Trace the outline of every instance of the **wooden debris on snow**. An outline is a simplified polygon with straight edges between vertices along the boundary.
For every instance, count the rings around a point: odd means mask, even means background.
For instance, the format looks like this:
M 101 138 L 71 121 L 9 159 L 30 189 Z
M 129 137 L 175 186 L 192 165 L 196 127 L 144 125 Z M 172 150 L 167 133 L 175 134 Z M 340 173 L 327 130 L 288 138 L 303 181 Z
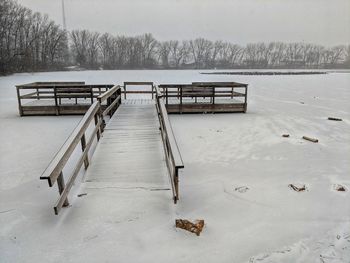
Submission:
M 198 236 L 199 236 L 204 226 L 204 220 L 197 220 L 193 223 L 187 220 L 180 219 L 176 219 L 175 224 L 176 222 L 176 228 L 180 228 L 196 234 Z
M 287 138 L 291 136 L 288 134 L 283 134 L 282 137 Z
M 328 120 L 337 121 L 342 121 L 342 119 L 341 118 L 329 117 L 328 116 Z
M 343 186 L 339 184 L 335 184 L 334 187 L 335 190 L 338 191 L 345 192 L 346 190 L 347 189 Z
M 307 189 L 305 185 L 301 185 L 289 184 L 288 186 L 295 191 L 299 192 L 306 191 Z
M 308 136 L 305 136 L 301 137 L 305 140 L 306 140 L 310 141 L 314 143 L 318 143 L 318 139 L 314 138 L 306 137 Z

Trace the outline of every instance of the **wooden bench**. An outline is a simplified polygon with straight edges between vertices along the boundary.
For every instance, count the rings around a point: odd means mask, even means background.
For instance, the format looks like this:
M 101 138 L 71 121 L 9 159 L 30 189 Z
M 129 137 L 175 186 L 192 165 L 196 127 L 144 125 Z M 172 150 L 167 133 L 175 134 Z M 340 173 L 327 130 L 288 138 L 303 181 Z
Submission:
M 77 104 L 77 99 L 81 98 L 85 99 L 90 98 L 91 102 L 92 105 L 93 103 L 93 97 L 94 99 L 93 89 L 90 87 L 81 87 L 77 86 L 79 87 L 56 87 L 55 90 L 55 97 L 57 101 L 58 99 L 58 104 L 62 105 L 62 99 L 75 99 L 75 103 Z

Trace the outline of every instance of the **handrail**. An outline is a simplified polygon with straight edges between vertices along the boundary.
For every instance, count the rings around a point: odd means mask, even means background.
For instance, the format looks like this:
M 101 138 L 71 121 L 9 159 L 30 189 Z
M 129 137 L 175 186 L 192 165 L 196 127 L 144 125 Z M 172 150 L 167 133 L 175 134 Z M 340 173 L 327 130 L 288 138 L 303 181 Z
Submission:
M 106 91 L 106 92 L 102 94 L 97 97 L 100 102 L 100 103 L 105 101 L 106 100 L 111 96 L 117 91 L 121 89 L 122 88 L 118 85 L 113 86 L 111 89 L 110 89 Z
M 108 113 L 111 117 L 115 111 L 119 106 L 121 103 L 121 87 L 118 85 L 113 87 L 104 93 L 97 97 L 97 98 L 101 105 L 102 105 L 103 102 L 107 100 L 107 108 L 102 112 L 101 113 L 102 117 L 106 116 Z
M 70 190 L 80 170 L 83 162 L 86 170 L 89 165 L 89 158 L 88 153 L 94 140 L 95 135 L 99 141 L 101 132 L 100 128 L 102 121 L 100 114 L 101 105 L 98 101 L 93 103 L 82 119 L 51 162 L 43 173 L 40 178 L 42 180 L 48 180 L 49 186 L 52 187 L 57 182 L 60 196 L 54 208 L 56 216 L 63 206 L 67 206 L 69 205 L 67 197 Z M 81 141 L 82 153 L 66 185 L 65 185 L 62 171 L 79 143 Z M 86 141 L 85 133 L 93 119 L 95 122 L 95 127 L 90 137 Z
M 170 176 L 174 202 L 175 204 L 179 198 L 179 187 L 178 183 L 179 181 L 178 176 L 179 178 L 178 170 L 184 168 L 183 161 L 179 150 L 177 144 L 168 116 L 164 101 L 162 97 L 162 93 L 160 91 L 158 87 L 155 87 L 156 91 L 156 106 L 158 114 L 160 125 L 161 133 L 164 149 L 168 171 Z
M 128 94 L 152 94 L 152 99 L 154 98 L 154 94 L 156 93 L 154 90 L 155 86 L 154 86 L 153 82 L 125 82 L 123 83 L 123 87 L 124 99 L 128 98 L 125 96 Z M 132 91 L 127 91 L 127 87 L 128 85 L 135 86 L 151 86 L 151 91 L 140 90 Z

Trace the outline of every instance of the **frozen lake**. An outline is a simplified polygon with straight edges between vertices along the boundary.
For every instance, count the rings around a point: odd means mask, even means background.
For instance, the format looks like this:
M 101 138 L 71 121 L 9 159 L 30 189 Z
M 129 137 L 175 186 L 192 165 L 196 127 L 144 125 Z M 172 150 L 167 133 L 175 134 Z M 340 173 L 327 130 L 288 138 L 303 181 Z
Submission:
M 17 74 L 0 78 L 0 249 L 0 262 L 323 262 L 350 262 L 350 132 L 350 71 L 334 72 L 324 75 L 255 76 L 202 75 L 197 71 L 94 71 Z M 72 207 L 65 209 L 58 217 L 53 214 L 52 206 L 58 194 L 47 186 L 47 182 L 39 180 L 40 175 L 82 117 L 71 116 L 47 117 L 19 117 L 16 96 L 15 85 L 36 81 L 82 81 L 93 84 L 121 84 L 125 81 L 152 81 L 158 84 L 175 83 L 189 83 L 195 81 L 235 81 L 249 84 L 248 99 L 248 110 L 246 114 L 219 114 L 171 115 L 171 123 L 186 167 L 180 175 L 180 201 L 176 206 L 169 200 L 152 199 L 154 203 L 137 198 L 138 194 L 135 190 L 106 189 L 106 196 L 115 195 L 119 198 L 113 203 L 101 207 L 97 213 L 80 209 L 85 199 L 76 197 L 84 178 L 78 178 L 76 186 L 71 193 Z M 175 218 L 196 219 L 205 219 L 206 225 L 200 237 L 174 228 Z M 298 193 L 288 187 L 290 183 L 307 185 L 308 191 Z M 302 135 L 320 139 L 317 144 L 302 140 Z M 338 183 L 347 188 L 347 192 L 337 192 L 334 188 Z M 328 121 L 328 117 L 343 118 L 342 122 Z M 281 138 L 284 133 L 290 134 L 290 138 Z

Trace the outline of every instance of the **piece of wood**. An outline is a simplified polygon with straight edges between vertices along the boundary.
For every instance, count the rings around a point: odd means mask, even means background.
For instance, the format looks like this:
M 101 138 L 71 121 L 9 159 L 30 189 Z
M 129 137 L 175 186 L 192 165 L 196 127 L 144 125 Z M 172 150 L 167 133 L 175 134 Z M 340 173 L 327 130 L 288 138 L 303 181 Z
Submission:
M 176 228 L 180 228 L 196 234 L 198 236 L 200 236 L 201 231 L 202 232 L 204 225 L 205 225 L 204 220 L 197 220 L 194 222 L 193 223 L 188 220 L 181 219 L 177 219 L 176 218 L 175 223 Z
M 306 140 L 310 141 L 314 143 L 318 143 L 320 141 L 318 139 L 305 136 L 301 137 L 305 140 Z
M 329 117 L 328 116 L 328 120 L 337 121 L 342 121 L 342 119 L 341 118 Z
M 297 186 L 293 184 L 289 184 L 288 186 L 295 191 L 299 192 L 306 191 L 307 189 L 305 185 Z

